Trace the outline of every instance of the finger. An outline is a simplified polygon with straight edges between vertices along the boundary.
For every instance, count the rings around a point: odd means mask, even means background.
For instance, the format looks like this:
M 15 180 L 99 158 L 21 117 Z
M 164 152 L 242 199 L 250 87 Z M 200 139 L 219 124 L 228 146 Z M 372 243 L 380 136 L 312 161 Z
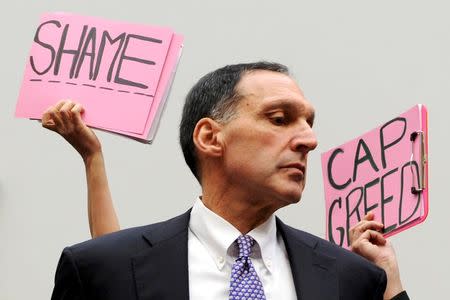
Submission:
M 364 216 L 363 220 L 370 221 L 374 220 L 375 215 L 374 214 L 373 212 L 369 212 Z
M 80 126 L 84 125 L 84 121 L 82 120 L 81 115 L 84 111 L 84 109 L 80 104 L 76 104 L 72 109 L 71 111 L 74 119 L 74 124 L 78 126 Z
M 75 105 L 75 103 L 69 100 L 67 100 L 60 109 L 60 113 L 61 119 L 64 124 L 65 128 L 69 128 L 73 127 L 72 120 L 72 115 L 71 111 L 72 109 Z
M 54 121 L 55 125 L 55 129 L 58 130 L 62 130 L 64 128 L 64 124 L 62 120 L 61 119 L 60 115 L 56 108 L 56 107 L 50 111 L 50 116 L 53 121 Z
M 382 234 L 380 232 L 372 230 L 367 230 L 358 238 L 358 242 L 363 242 L 366 240 L 375 245 L 381 246 L 386 244 L 386 240 Z
M 80 114 L 84 113 L 84 108 L 81 104 L 77 103 L 73 106 L 73 107 L 71 111 L 73 112 L 71 113 L 78 113 Z
M 54 124 L 54 129 L 56 130 L 60 129 L 60 131 L 63 127 L 63 122 L 60 115 L 60 110 L 64 105 L 67 101 L 68 100 L 59 100 L 55 106 L 51 109 L 49 113 L 55 125 Z
M 68 100 L 64 99 L 59 101 L 58 101 L 56 105 L 53 107 L 57 110 L 55 111 L 59 111 Z
M 368 221 L 362 220 L 364 221 L 361 221 L 349 230 L 349 236 L 351 244 L 353 242 L 361 236 L 364 232 L 368 230 L 381 231 L 384 227 L 382 223 L 375 221 Z
M 74 103 L 76 104 L 72 107 L 71 112 L 73 113 L 77 113 L 81 114 L 84 113 L 84 107 L 79 103 Z
M 51 107 L 44 113 L 43 124 L 44 127 L 54 131 L 58 131 L 62 130 L 63 126 L 63 124 L 60 117 L 58 112 L 57 111 L 56 107 Z
M 62 103 L 64 104 L 60 107 L 60 109 L 58 110 L 67 112 L 71 111 L 71 109 L 77 104 L 69 100 L 66 101 Z
M 352 227 L 351 227 L 350 231 L 361 231 L 361 232 L 367 229 L 367 226 L 369 226 L 373 225 L 377 228 L 381 226 L 382 229 L 383 225 L 383 224 L 377 221 L 373 221 L 374 217 L 373 213 L 368 213 L 362 220 Z M 369 224 L 371 225 L 366 225 Z
M 51 112 L 54 108 L 55 107 L 51 106 L 43 113 L 42 120 L 42 126 L 45 128 L 52 130 L 54 129 L 55 124 L 52 118 L 51 117 Z
M 379 231 L 384 228 L 383 224 L 377 221 L 366 221 L 362 223 L 355 229 L 358 231 L 363 232 L 370 229 L 371 230 Z
M 368 221 L 368 222 L 362 225 L 362 227 L 369 229 L 376 230 L 376 231 L 380 231 L 384 228 L 384 224 L 380 222 L 376 221 Z
M 351 244 L 351 246 L 352 250 L 358 253 L 363 253 L 369 249 L 374 245 L 372 241 L 376 241 L 380 239 L 377 235 L 377 234 L 381 234 L 374 231 L 369 230 L 364 232 L 356 239 L 355 238 Z

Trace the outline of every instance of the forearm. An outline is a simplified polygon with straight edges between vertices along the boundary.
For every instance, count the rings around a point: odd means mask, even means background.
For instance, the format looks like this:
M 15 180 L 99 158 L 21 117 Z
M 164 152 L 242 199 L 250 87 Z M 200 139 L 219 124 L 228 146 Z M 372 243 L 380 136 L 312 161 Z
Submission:
M 402 284 L 400 277 L 400 272 L 397 261 L 395 256 L 387 256 L 386 258 L 376 262 L 375 261 L 376 265 L 383 269 L 386 273 L 387 277 L 387 284 L 384 295 L 384 299 L 392 299 L 399 294 L 404 290 Z
M 85 164 L 88 194 L 88 214 L 91 237 L 96 237 L 119 230 L 120 228 L 117 216 L 114 207 L 108 183 L 103 156 L 101 150 L 83 159 Z

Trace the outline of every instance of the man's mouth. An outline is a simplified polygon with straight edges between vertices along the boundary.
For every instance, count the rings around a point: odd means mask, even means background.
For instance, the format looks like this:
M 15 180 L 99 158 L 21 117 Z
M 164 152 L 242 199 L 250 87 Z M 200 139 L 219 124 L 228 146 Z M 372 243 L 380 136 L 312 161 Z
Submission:
M 297 173 L 303 177 L 305 172 L 305 165 L 299 162 L 293 162 L 295 163 L 290 163 L 282 166 L 281 168 L 284 169 L 290 169 L 295 173 Z

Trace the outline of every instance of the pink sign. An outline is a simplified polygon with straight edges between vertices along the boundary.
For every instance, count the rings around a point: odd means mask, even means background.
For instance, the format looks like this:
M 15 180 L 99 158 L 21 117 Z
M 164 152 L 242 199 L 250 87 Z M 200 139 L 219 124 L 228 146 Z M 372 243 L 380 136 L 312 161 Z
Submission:
M 348 233 L 350 228 L 357 223 L 369 212 L 374 212 L 376 220 L 384 224 L 384 235 L 388 236 L 402 231 L 421 222 L 426 218 L 428 210 L 427 118 L 427 111 L 424 105 L 416 105 L 408 111 L 359 137 L 322 154 L 322 167 L 324 183 L 326 210 L 326 229 L 327 239 L 336 244 L 348 248 L 350 243 Z
M 183 42 L 183 37 L 179 35 L 174 35 L 166 59 L 165 66 L 161 74 L 160 80 L 158 84 L 158 88 L 155 94 L 153 103 L 148 115 L 148 117 L 145 125 L 144 134 L 135 134 L 131 132 L 116 131 L 116 132 L 143 140 L 153 140 L 158 124 L 161 115 L 164 108 L 165 101 L 168 96 L 169 91 L 175 75 L 177 65 L 181 54 L 180 50 Z
M 176 53 L 177 59 L 181 49 L 182 38 L 168 28 L 108 21 L 98 18 L 61 13 L 50 13 L 43 15 L 35 34 L 16 108 L 16 117 L 40 119 L 45 109 L 62 99 L 70 99 L 82 104 L 85 109 L 84 120 L 88 125 L 142 138 L 147 136 L 149 128 L 148 121 L 152 110 L 156 109 L 161 101 L 160 96 L 155 107 L 157 95 L 165 92 L 170 82 L 162 75 L 167 72 L 172 73 L 177 61 L 167 61 L 168 53 Z

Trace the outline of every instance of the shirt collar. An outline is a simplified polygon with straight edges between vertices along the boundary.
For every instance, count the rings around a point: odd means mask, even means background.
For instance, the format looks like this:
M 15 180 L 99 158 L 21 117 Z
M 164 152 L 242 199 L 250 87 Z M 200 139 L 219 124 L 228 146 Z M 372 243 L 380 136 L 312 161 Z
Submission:
M 258 247 L 254 247 L 254 254 L 261 257 L 267 269 L 271 272 L 273 267 L 272 262 L 274 259 L 275 251 L 277 240 L 276 220 L 275 215 L 272 214 L 266 221 L 257 227 L 252 230 L 248 233 L 257 243 Z
M 220 271 L 224 266 L 228 249 L 232 250 L 234 241 L 242 234 L 233 225 L 206 207 L 201 200 L 197 198 L 192 208 L 189 227 L 192 232 L 205 247 L 216 264 L 217 267 Z M 251 257 L 261 257 L 267 269 L 272 273 L 272 260 L 274 259 L 275 249 L 277 241 L 275 216 L 271 215 L 268 220 L 248 233 L 257 242 L 257 246 L 253 249 Z M 236 252 L 231 254 L 237 255 Z

